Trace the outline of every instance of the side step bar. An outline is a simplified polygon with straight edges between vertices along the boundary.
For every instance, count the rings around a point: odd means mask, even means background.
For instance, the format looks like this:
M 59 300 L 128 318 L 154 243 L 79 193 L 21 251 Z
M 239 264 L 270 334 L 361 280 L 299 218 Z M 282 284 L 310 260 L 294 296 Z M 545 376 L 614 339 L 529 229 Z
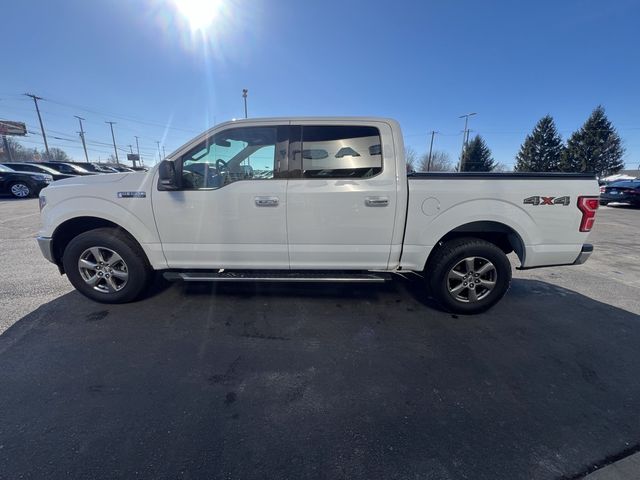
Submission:
M 390 274 L 386 273 L 330 271 L 323 272 L 313 271 L 249 271 L 232 270 L 228 271 L 170 271 L 163 273 L 164 278 L 170 281 L 203 282 L 320 282 L 343 283 L 383 283 L 391 279 Z

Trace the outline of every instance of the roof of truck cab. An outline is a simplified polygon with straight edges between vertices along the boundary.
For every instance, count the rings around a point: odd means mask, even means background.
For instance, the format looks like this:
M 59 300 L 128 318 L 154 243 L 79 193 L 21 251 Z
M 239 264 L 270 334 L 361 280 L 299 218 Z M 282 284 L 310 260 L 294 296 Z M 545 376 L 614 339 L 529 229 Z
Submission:
M 262 117 L 234 119 L 215 125 L 217 127 L 224 125 L 263 122 L 281 122 L 285 123 L 302 121 L 307 122 L 311 121 L 326 122 L 338 122 L 342 121 L 355 122 L 373 122 L 398 123 L 395 119 L 384 117 L 349 116 L 300 116 L 298 117 Z
M 296 117 L 262 117 L 234 119 L 217 124 L 204 131 L 190 141 L 181 146 L 165 158 L 171 159 L 188 145 L 196 141 L 213 133 L 221 128 L 234 125 L 254 125 L 257 123 L 277 123 L 286 124 L 300 122 L 337 123 L 343 122 L 356 123 L 385 123 L 395 127 L 399 127 L 399 123 L 394 119 L 386 117 L 345 116 L 300 116 Z

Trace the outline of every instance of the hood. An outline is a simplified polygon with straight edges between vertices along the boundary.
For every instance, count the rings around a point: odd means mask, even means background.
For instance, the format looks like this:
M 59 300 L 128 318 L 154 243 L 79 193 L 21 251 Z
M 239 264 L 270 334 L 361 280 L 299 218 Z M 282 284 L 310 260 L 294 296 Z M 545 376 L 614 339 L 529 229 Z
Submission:
M 123 180 L 128 176 L 132 174 L 128 172 L 126 173 L 116 173 L 92 175 L 80 175 L 69 178 L 62 179 L 55 182 L 55 186 L 90 185 L 98 185 L 119 182 Z

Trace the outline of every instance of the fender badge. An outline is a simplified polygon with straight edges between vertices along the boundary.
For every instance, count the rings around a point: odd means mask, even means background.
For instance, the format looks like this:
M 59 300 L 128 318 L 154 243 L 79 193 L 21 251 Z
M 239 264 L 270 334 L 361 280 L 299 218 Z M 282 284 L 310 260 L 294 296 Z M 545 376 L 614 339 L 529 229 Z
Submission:
M 117 197 L 120 198 L 146 198 L 146 192 L 136 191 L 126 191 L 124 192 L 117 192 Z

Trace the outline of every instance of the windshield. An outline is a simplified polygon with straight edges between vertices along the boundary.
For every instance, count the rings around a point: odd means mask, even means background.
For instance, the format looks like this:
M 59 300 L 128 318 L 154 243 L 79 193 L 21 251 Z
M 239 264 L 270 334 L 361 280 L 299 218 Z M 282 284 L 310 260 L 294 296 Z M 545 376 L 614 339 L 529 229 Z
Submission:
M 4 165 L 0 165 L 0 171 L 3 172 L 11 172 L 16 171 Z
M 77 172 L 84 173 L 91 173 L 86 169 L 77 165 L 71 164 L 66 164 L 70 167 Z
M 34 169 L 29 171 L 33 171 L 36 170 L 41 172 L 45 172 L 51 174 L 56 174 L 61 173 L 56 170 L 50 167 L 42 165 L 24 164 L 16 164 L 15 167 L 16 169 L 20 170 L 25 168 L 25 166 L 28 170 L 29 168 Z

